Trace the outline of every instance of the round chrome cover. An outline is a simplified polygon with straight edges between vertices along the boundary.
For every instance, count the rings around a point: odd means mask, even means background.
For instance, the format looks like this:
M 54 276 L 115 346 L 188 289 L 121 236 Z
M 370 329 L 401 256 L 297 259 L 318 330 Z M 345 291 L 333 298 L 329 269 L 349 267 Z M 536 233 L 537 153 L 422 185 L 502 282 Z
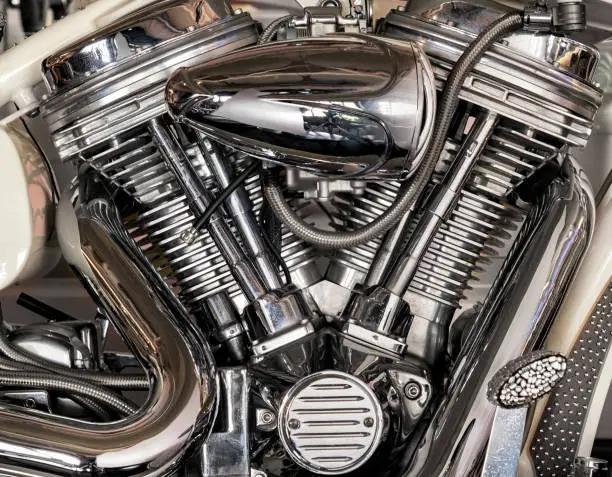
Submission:
M 373 392 L 364 382 L 346 373 L 335 371 L 323 371 L 306 377 L 293 386 L 286 394 L 279 409 L 278 426 L 281 441 L 290 457 L 301 466 L 312 472 L 330 475 L 341 474 L 354 470 L 368 460 L 376 450 L 381 440 L 383 428 L 383 416 L 380 404 Z

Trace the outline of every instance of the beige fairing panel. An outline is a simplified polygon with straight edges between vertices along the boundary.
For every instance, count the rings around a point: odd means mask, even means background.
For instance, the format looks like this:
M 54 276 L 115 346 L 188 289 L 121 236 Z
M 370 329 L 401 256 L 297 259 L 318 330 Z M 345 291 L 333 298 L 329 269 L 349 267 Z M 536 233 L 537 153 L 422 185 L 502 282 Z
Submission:
M 18 120 L 5 127 L 0 127 L 0 290 L 17 282 L 21 282 L 33 277 L 43 275 L 56 265 L 60 255 L 58 248 L 49 246 L 48 242 L 53 230 L 54 200 L 50 175 L 46 164 L 39 150 L 20 120 Z

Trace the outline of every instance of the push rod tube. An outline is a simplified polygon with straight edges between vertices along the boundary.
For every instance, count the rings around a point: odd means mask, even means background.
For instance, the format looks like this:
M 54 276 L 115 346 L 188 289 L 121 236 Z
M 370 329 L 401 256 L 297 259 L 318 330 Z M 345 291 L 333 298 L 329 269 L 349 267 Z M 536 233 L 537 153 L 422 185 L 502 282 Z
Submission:
M 173 173 L 187 197 L 191 208 L 196 216 L 201 215 L 212 201 L 210 193 L 204 185 L 178 142 L 163 121 L 158 118 L 148 122 L 149 129 L 168 167 Z M 256 268 L 239 244 L 229 227 L 218 214 L 214 214 L 208 225 L 210 235 L 228 264 L 233 275 L 250 301 L 260 297 L 268 291 Z
M 229 196 L 226 202 L 228 210 L 234 221 L 260 275 L 264 281 L 266 287 L 270 290 L 281 288 L 282 284 L 278 273 L 267 252 L 267 248 L 260 233 L 250 201 L 244 187 L 240 187 Z M 198 144 L 205 161 L 218 183 L 221 189 L 227 188 L 231 183 L 233 178 L 231 169 L 220 153 L 207 136 L 196 130 Z

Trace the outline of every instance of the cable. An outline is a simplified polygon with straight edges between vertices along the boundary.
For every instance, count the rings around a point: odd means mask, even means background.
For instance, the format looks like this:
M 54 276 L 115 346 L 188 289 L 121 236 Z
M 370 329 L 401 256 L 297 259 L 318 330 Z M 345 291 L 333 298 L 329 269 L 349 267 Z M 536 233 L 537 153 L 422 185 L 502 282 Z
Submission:
M 281 26 L 285 23 L 287 23 L 295 17 L 292 15 L 287 15 L 276 19 L 270 23 L 262 33 L 259 38 L 257 44 L 264 44 L 269 42 Z
M 292 280 L 290 271 L 282 257 L 282 256 L 278 249 L 268 235 L 265 229 L 261 228 L 260 230 L 262 237 L 268 248 L 272 254 L 274 259 L 280 267 L 283 273 L 285 280 L 285 284 L 290 284 Z
M 125 390 L 148 390 L 150 386 L 150 382 L 147 376 L 140 376 L 116 374 L 108 374 L 79 369 L 73 369 L 51 362 L 24 350 L 19 349 L 12 344 L 6 334 L 6 329 L 0 329 L 0 352 L 16 362 L 24 363 L 39 368 L 43 372 L 50 372 L 71 378 L 87 380 L 97 385 Z
M 200 231 L 209 221 L 212 216 L 231 194 L 247 180 L 255 171 L 261 167 L 261 163 L 258 161 L 254 161 L 222 191 L 216 199 L 210 204 L 199 218 L 198 218 L 193 227 L 196 231 Z
M 130 415 L 138 412 L 138 407 L 128 402 L 123 398 L 112 392 L 98 386 L 83 382 L 83 380 L 65 377 L 42 372 L 36 373 L 27 372 L 27 374 L 20 372 L 0 371 L 0 386 L 13 386 L 39 388 L 55 391 L 65 392 L 71 394 L 79 394 L 97 401 L 102 401 L 110 408 L 122 415 Z
M 424 156 L 423 163 L 411 181 L 403 183 L 394 202 L 385 212 L 363 227 L 353 231 L 337 232 L 324 231 L 312 226 L 301 219 L 285 200 L 277 178 L 269 170 L 264 170 L 264 193 L 277 217 L 292 233 L 306 242 L 325 249 L 335 249 L 348 248 L 362 244 L 384 233 L 399 221 L 419 197 L 429 181 L 444 147 L 450 126 L 459 101 L 459 94 L 467 76 L 489 47 L 499 39 L 524 25 L 522 13 L 513 12 L 507 14 L 490 24 L 467 48 L 456 63 L 446 82 L 436 119 L 436 130 Z

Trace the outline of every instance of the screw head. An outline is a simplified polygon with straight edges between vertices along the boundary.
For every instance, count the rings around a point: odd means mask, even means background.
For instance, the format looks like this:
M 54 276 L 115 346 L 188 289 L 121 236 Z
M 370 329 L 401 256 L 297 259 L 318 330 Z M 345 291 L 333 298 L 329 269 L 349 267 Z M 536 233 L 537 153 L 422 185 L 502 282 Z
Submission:
M 369 428 L 374 426 L 374 419 L 370 417 L 366 417 L 363 422 L 364 426 Z
M 33 409 L 36 407 L 36 403 L 34 399 L 32 398 L 27 398 L 24 402 L 24 407 L 28 408 L 29 409 Z
M 264 423 L 268 423 L 272 422 L 273 418 L 273 414 L 267 411 L 263 413 L 262 412 L 261 418 Z
M 414 381 L 410 381 L 405 385 L 404 389 L 404 393 L 408 399 L 412 400 L 416 400 L 417 399 L 421 396 L 422 392 L 422 388 L 421 388 L 420 384 Z
M 289 428 L 294 429 L 294 430 L 299 429 L 301 424 L 300 423 L 297 419 L 290 419 L 287 424 L 288 424 Z

